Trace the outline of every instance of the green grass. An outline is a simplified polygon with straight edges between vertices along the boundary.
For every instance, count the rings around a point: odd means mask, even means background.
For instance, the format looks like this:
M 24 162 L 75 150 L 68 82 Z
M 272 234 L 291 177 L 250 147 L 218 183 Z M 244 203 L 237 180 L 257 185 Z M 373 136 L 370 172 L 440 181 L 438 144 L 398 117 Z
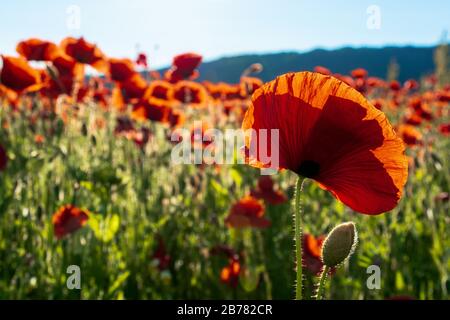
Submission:
M 10 125 L 0 129 L 0 143 L 6 147 L 10 160 L 6 171 L 0 173 L 0 299 L 139 299 L 220 298 L 293 299 L 295 281 L 292 212 L 291 202 L 276 206 L 267 205 L 266 214 L 273 226 L 263 230 L 250 229 L 239 231 L 228 228 L 223 222 L 232 204 L 256 186 L 259 170 L 243 165 L 222 165 L 219 171 L 215 166 L 172 165 L 170 159 L 171 145 L 167 140 L 167 128 L 157 123 L 145 123 L 155 135 L 145 149 L 141 150 L 132 141 L 113 135 L 116 113 L 102 111 L 90 104 L 80 108 L 86 112 L 66 125 L 55 114 L 47 118 L 38 115 L 42 108 L 39 100 L 33 99 L 33 110 L 14 112 L 7 106 L 0 108 L 1 121 Z M 449 202 L 434 199 L 442 192 L 449 192 L 449 140 L 437 132 L 437 123 L 448 122 L 448 116 L 437 120 L 426 133 L 426 139 L 433 141 L 430 147 L 408 148 L 407 153 L 415 159 L 402 200 L 396 209 L 379 216 L 365 216 L 348 209 L 311 181 L 306 181 L 304 195 L 304 230 L 315 235 L 326 234 L 338 223 L 352 220 L 357 224 L 360 242 L 352 259 L 327 281 L 325 293 L 326 299 L 382 299 L 398 295 L 408 295 L 418 299 L 448 299 L 450 260 L 450 227 Z M 89 225 L 61 240 L 53 235 L 52 215 L 61 206 L 69 203 L 92 211 Z M 225 256 L 210 254 L 211 247 L 226 244 L 243 255 L 243 272 L 235 289 L 220 282 L 220 271 L 228 262 Z M 169 270 L 159 271 L 152 256 L 158 244 L 158 235 L 164 239 L 171 260 Z M 67 290 L 67 267 L 74 264 L 81 267 L 82 290 Z M 368 290 L 366 268 L 374 263 L 381 267 L 381 290 Z M 275 177 L 281 189 L 292 199 L 296 176 L 286 171 Z M 306 274 L 306 297 L 311 297 L 316 278 Z M 93 118 L 106 118 L 106 129 L 92 128 Z M 36 134 L 43 134 L 47 139 L 41 146 L 33 142 Z M 240 127 L 240 123 L 229 123 L 228 126 Z M 395 121 L 399 116 L 388 114 Z

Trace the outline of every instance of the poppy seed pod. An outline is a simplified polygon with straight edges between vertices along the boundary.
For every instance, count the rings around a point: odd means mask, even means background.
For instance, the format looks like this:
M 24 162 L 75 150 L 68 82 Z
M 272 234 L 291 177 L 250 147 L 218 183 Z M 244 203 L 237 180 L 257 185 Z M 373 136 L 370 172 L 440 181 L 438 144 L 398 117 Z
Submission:
M 324 242 L 322 249 L 322 260 L 324 264 L 329 267 L 335 267 L 342 263 L 346 260 L 350 258 L 353 253 L 358 241 L 357 236 L 357 232 L 355 224 L 352 222 L 346 222 L 348 223 L 343 223 L 335 227 L 328 235 Z

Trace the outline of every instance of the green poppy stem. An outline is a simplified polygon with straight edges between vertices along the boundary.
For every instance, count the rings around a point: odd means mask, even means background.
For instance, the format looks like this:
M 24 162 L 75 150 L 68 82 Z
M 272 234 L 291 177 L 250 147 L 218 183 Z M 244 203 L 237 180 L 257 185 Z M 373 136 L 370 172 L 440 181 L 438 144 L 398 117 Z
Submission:
M 298 177 L 296 184 L 295 194 L 294 213 L 295 235 L 296 257 L 296 293 L 295 300 L 302 300 L 303 296 L 302 292 L 303 286 L 303 281 L 302 258 L 302 197 L 303 185 L 306 178 Z
M 321 300 L 323 295 L 324 288 L 328 273 L 330 269 L 328 266 L 324 266 L 323 270 L 321 274 L 317 290 L 315 297 L 316 300 Z

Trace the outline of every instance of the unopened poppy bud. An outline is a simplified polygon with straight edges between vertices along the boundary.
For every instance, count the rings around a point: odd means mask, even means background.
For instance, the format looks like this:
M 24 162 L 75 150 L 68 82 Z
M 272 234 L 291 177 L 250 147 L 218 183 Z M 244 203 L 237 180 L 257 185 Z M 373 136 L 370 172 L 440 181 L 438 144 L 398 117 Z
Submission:
M 346 260 L 352 255 L 357 244 L 357 232 L 355 224 L 352 222 L 346 222 L 348 223 L 343 223 L 335 227 L 328 235 L 324 242 L 322 249 L 322 260 L 325 266 L 334 267 L 342 263 Z
M 251 73 L 260 73 L 263 69 L 263 65 L 259 63 L 255 63 L 251 65 L 250 68 Z

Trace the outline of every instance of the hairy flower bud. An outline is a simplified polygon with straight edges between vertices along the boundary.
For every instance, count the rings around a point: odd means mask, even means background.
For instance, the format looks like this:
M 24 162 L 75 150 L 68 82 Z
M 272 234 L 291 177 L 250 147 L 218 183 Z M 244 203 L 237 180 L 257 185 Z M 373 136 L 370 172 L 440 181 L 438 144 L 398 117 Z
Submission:
M 335 227 L 328 235 L 324 242 L 322 249 L 322 260 L 325 266 L 334 267 L 342 263 L 346 260 L 352 255 L 357 244 L 357 232 L 355 224 L 352 222 L 346 222 L 348 223 L 343 223 Z

